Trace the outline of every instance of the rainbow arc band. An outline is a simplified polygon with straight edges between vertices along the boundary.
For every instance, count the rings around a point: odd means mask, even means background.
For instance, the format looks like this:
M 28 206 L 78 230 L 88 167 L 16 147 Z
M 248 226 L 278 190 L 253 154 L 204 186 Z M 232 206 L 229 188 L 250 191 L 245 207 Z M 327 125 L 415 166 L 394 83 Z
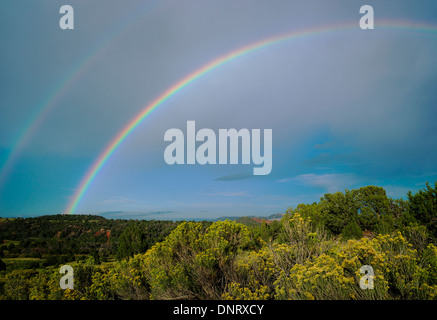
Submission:
M 110 142 L 89 168 L 72 197 L 64 211 L 65 214 L 73 214 L 88 188 L 100 170 L 117 148 L 134 130 L 148 115 L 177 93 L 206 74 L 230 62 L 248 54 L 275 44 L 304 37 L 318 35 L 337 31 L 341 31 L 353 29 L 359 29 L 358 21 L 351 23 L 345 23 L 333 26 L 326 26 L 310 29 L 298 31 L 294 31 L 268 38 L 237 49 L 217 58 L 191 73 L 170 87 L 159 96 L 143 108 L 141 112 L 134 117 Z M 437 26 L 413 23 L 408 21 L 381 21 L 375 25 L 375 29 L 392 29 L 409 32 L 425 32 L 433 35 L 437 35 Z M 375 30 L 366 30 L 365 32 L 374 32 Z
M 94 43 L 90 50 L 69 69 L 64 76 L 57 80 L 53 88 L 41 103 L 37 104 L 37 108 L 13 142 L 12 147 L 3 163 L 0 162 L 0 188 L 2 187 L 8 176 L 12 171 L 15 163 L 35 135 L 59 104 L 65 96 L 74 86 L 90 69 L 93 64 L 97 62 L 99 57 L 106 52 L 109 47 L 114 44 L 121 34 L 133 25 L 147 14 L 151 14 L 153 8 L 158 4 L 158 0 L 151 0 L 142 2 L 134 7 L 121 19 L 115 24 L 107 28 L 107 31 L 98 39 Z

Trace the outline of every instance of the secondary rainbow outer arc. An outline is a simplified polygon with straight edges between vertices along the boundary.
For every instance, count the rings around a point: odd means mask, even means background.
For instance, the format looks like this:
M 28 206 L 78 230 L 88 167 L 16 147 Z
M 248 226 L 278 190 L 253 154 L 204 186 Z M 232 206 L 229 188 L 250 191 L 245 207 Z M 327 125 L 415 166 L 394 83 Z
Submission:
M 98 173 L 109 158 L 117 148 L 127 137 L 148 115 L 181 90 L 204 75 L 227 63 L 252 52 L 283 41 L 294 39 L 305 36 L 313 35 L 335 31 L 339 31 L 352 28 L 358 28 L 357 22 L 327 27 L 320 27 L 309 30 L 295 31 L 268 38 L 243 47 L 217 58 L 191 73 L 169 88 L 154 100 L 144 107 L 139 114 L 124 127 L 107 146 L 93 163 L 82 180 L 67 207 L 64 213 L 69 214 L 73 214 L 75 210 L 89 186 Z M 392 28 L 416 31 L 437 32 L 437 27 L 422 24 L 420 25 L 407 22 L 394 22 L 391 21 L 378 24 L 378 27 L 385 28 Z
M 83 67 L 78 67 L 74 68 L 75 72 L 70 76 L 65 78 L 60 82 L 62 85 L 56 87 L 52 94 L 42 103 L 40 108 L 27 124 L 24 128 L 25 128 L 16 139 L 12 150 L 8 155 L 0 171 L 0 188 L 12 168 L 14 163 L 17 159 L 22 151 L 32 138 L 36 131 L 40 128 L 42 124 L 48 117 L 54 109 L 60 99 L 75 82 L 82 76 L 84 67 L 89 66 L 95 59 L 95 55 L 94 54 L 80 65 L 85 66 Z
M 85 56 L 85 58 L 80 59 L 61 79 L 57 81 L 55 86 L 48 96 L 42 102 L 37 110 L 30 118 L 12 145 L 11 151 L 7 155 L 5 161 L 0 166 L 0 189 L 13 168 L 14 163 L 18 159 L 20 154 L 30 142 L 34 135 L 56 107 L 58 103 L 66 94 L 84 75 L 94 63 L 100 55 L 104 53 L 105 51 L 119 35 L 136 22 L 155 5 L 159 2 L 156 0 L 142 3 L 138 6 L 136 6 L 121 20 L 115 25 L 109 28 L 109 30 L 92 48 Z

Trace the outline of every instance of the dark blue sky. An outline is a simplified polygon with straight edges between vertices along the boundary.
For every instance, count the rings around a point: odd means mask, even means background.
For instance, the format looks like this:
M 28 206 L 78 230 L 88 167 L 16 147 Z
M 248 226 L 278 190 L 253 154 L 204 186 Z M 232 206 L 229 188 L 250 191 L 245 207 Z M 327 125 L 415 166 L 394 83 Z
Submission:
M 68 1 L 75 11 L 75 30 L 61 30 L 59 9 L 65 1 L 6 1 L 0 4 L 0 216 L 7 217 L 62 213 L 89 167 L 118 132 L 151 101 L 181 79 L 213 59 L 254 42 L 284 33 L 356 22 L 357 27 L 314 35 L 273 45 L 235 60 L 209 73 L 176 94 L 141 123 L 114 153 L 93 181 L 78 206 L 77 213 L 102 214 L 110 218 L 125 217 L 156 219 L 205 218 L 229 215 L 266 215 L 285 211 L 288 207 L 319 200 L 323 194 L 370 185 L 383 186 L 391 198 L 405 197 L 407 190 L 415 191 L 437 180 L 437 90 L 437 3 L 433 1 L 321 1 L 199 1 Z M 273 170 L 268 176 L 252 176 L 253 165 L 168 166 L 164 160 L 164 133 L 171 128 L 185 129 L 187 120 L 195 120 L 197 128 L 273 129 Z M 359 8 L 365 4 L 372 5 L 375 11 L 375 30 L 361 30 Z M 399 28 L 383 28 L 382 21 L 398 21 Z

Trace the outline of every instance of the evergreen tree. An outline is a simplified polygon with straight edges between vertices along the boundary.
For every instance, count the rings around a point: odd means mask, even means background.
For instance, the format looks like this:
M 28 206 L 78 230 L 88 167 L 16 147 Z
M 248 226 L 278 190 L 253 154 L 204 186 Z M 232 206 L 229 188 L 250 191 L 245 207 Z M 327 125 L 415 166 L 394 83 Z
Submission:
M 128 225 L 121 235 L 120 234 L 117 252 L 117 259 L 120 260 L 124 258 L 131 257 L 136 254 L 144 252 L 148 249 L 146 235 L 144 229 L 140 227 L 139 223 L 129 223 Z
M 437 239 L 437 181 L 434 188 L 430 187 L 428 181 L 425 189 L 421 190 L 413 195 L 410 190 L 408 194 L 409 202 L 409 210 L 413 217 L 422 224 L 424 224 L 428 229 L 433 237 Z

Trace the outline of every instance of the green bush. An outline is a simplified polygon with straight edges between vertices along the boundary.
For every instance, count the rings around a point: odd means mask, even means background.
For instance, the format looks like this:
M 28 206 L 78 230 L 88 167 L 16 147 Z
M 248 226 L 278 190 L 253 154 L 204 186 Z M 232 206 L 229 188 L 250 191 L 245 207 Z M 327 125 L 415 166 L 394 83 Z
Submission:
M 342 232 L 342 238 L 346 240 L 353 239 L 358 239 L 362 237 L 363 235 L 363 233 L 361 229 L 358 224 L 354 221 L 350 221 L 343 229 Z

